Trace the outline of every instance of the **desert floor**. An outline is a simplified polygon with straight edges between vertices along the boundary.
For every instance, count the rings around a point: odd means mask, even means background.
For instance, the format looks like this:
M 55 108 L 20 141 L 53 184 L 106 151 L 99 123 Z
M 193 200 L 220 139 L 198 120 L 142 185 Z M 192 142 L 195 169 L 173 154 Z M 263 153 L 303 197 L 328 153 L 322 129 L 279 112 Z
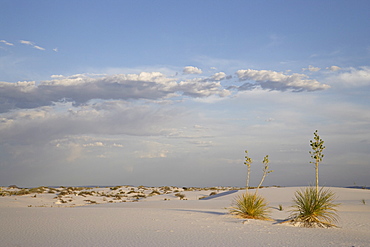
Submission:
M 290 208 L 296 187 L 272 187 L 259 189 L 259 194 L 267 199 L 271 208 L 272 221 L 244 220 L 233 217 L 227 212 L 234 198 L 243 191 L 230 188 L 192 189 L 186 190 L 174 187 L 162 187 L 154 188 L 123 186 L 114 188 L 86 188 L 82 190 L 75 188 L 59 188 L 53 189 L 45 188 L 22 195 L 8 195 L 6 191 L 15 193 L 21 189 L 2 187 L 0 199 L 0 246 L 50 247 L 55 246 L 316 246 L 370 246 L 370 190 L 342 188 L 329 188 L 336 193 L 340 220 L 337 228 L 305 228 L 279 223 L 288 217 Z M 282 212 L 278 209 L 280 204 L 283 208 Z M 213 192 L 218 193 L 213 196 L 208 196 Z M 183 195 L 185 200 L 179 199 Z

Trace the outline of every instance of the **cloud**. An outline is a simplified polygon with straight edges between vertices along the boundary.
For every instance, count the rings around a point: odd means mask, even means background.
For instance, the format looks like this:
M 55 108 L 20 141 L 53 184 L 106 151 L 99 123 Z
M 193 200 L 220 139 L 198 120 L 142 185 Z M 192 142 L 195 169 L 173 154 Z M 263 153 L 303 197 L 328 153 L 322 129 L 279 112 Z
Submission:
M 222 80 L 226 78 L 226 74 L 223 72 L 219 72 L 217 73 L 216 73 L 211 77 L 212 79 L 217 81 Z
M 46 49 L 39 46 L 35 45 L 33 47 L 36 49 L 40 50 L 44 50 Z
M 354 68 L 350 68 L 345 72 L 340 73 L 337 75 L 328 78 L 327 80 L 330 82 L 334 85 L 338 85 L 338 84 L 342 85 L 346 87 L 355 87 L 370 86 L 370 67 L 365 66 L 358 69 Z
M 55 78 L 64 78 L 64 76 L 62 75 L 51 75 L 50 77 L 54 79 Z
M 331 67 L 327 67 L 326 69 L 332 71 L 337 71 L 343 69 L 337 66 L 329 66 Z
M 184 67 L 183 72 L 183 74 L 202 74 L 202 70 L 196 67 L 190 66 L 186 66 L 188 67 Z
M 20 40 L 20 43 L 23 44 L 30 45 L 34 45 L 34 43 L 30 41 Z
M 158 72 L 147 73 L 146 71 L 139 74 L 122 74 L 107 76 L 100 76 L 81 74 L 68 77 L 57 75 L 52 76 L 53 80 L 44 81 L 37 85 L 35 82 L 20 82 L 14 83 L 0 82 L 0 112 L 5 112 L 17 108 L 30 109 L 43 106 L 50 106 L 57 102 L 72 102 L 76 105 L 82 105 L 93 99 L 110 100 L 136 100 L 140 99 L 155 100 L 159 100 L 168 98 L 179 95 L 183 95 L 193 97 L 208 97 L 214 95 L 222 97 L 229 95 L 229 91 L 223 88 L 219 82 L 205 82 L 200 79 L 185 80 L 179 82 L 173 78 L 169 78 Z
M 229 90 L 223 89 L 220 83 L 218 82 L 206 82 L 202 79 L 192 79 L 194 80 L 189 80 L 180 82 L 178 86 L 178 90 L 183 91 L 184 95 L 198 98 L 207 97 L 214 95 L 219 95 L 217 96 L 223 97 L 227 96 L 231 94 Z
M 308 79 L 307 80 L 308 76 L 304 74 L 299 74 L 295 73 L 291 75 L 287 75 L 281 72 L 272 71 L 268 70 L 255 70 L 250 69 L 246 70 L 238 70 L 236 73 L 240 81 L 245 81 L 247 80 L 254 81 L 254 83 L 248 82 L 237 88 L 240 90 L 251 90 L 257 87 L 261 87 L 262 89 L 282 91 L 291 90 L 295 92 L 306 91 L 311 91 L 322 90 L 330 88 L 330 86 L 319 82 L 313 79 Z
M 19 42 L 22 44 L 29 45 L 36 49 L 40 50 L 44 50 L 46 49 L 37 45 L 35 45 L 35 43 L 30 41 L 20 40 Z
M 158 107 L 154 104 L 147 105 L 133 104 L 122 101 L 110 101 L 108 102 L 96 102 L 82 106 L 77 107 L 73 107 L 71 103 L 60 103 L 52 107 L 45 107 L 34 109 L 13 111 L 1 114 L 0 137 L 1 143 L 23 145 L 43 145 L 53 140 L 62 140 L 67 136 L 103 135 L 114 136 L 118 135 L 141 136 L 154 136 L 159 135 L 166 136 L 173 132 L 168 126 L 174 118 L 181 118 L 183 113 L 177 109 L 170 106 L 164 108 Z M 82 147 L 102 146 L 99 143 L 106 144 L 107 140 L 90 140 L 86 139 L 73 140 L 72 143 L 77 143 Z M 57 141 L 53 146 L 61 145 L 68 146 L 70 142 L 64 141 Z M 117 142 L 117 140 L 112 140 L 110 146 Z
M 93 142 L 95 143 L 90 143 L 82 145 L 85 147 L 104 147 L 105 145 L 101 142 Z
M 14 44 L 6 41 L 4 40 L 0 40 L 0 42 L 5 44 L 6 45 L 10 46 L 14 46 Z
M 312 66 L 313 65 L 309 65 L 308 68 L 304 68 L 301 70 L 306 71 L 307 70 L 312 72 L 316 72 L 320 70 L 321 70 L 321 68 Z

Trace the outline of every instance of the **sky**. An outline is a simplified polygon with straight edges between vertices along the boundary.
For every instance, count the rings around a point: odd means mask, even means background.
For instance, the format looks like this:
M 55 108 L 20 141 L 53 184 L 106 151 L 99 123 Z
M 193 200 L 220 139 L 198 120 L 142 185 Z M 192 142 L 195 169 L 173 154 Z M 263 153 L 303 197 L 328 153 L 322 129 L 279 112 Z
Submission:
M 69 185 L 131 185 L 160 186 L 164 185 L 205 187 L 210 186 L 245 186 L 247 168 L 244 164 L 245 149 L 253 160 L 250 185 L 257 186 L 262 176 L 262 161 L 265 155 L 269 155 L 271 173 L 265 178 L 264 185 L 292 186 L 311 185 L 315 184 L 315 168 L 309 153 L 316 129 L 325 143 L 324 157 L 319 167 L 321 186 L 368 186 L 370 182 L 370 34 L 369 1 L 318 0 L 306 1 L 295 0 L 227 1 L 210 0 L 194 1 L 140 1 L 0 0 L 0 186 L 17 185 L 23 187 Z

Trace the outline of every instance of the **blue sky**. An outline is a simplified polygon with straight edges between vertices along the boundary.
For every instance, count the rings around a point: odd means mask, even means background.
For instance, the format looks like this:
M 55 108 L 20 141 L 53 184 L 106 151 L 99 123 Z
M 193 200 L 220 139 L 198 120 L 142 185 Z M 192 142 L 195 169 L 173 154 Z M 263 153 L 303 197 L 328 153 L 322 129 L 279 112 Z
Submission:
M 208 186 L 245 186 L 246 167 L 243 163 L 245 149 L 253 159 L 251 185 L 257 185 L 261 175 L 263 157 L 268 153 L 273 171 L 266 180 L 266 185 L 292 186 L 314 184 L 314 166 L 310 164 L 309 141 L 317 128 L 326 145 L 325 156 L 320 169 L 320 184 L 328 186 L 368 185 L 370 170 L 370 101 L 370 34 L 369 1 L 96 1 L 0 1 L 0 185 L 36 186 L 45 185 L 114 185 L 122 184 L 147 185 Z

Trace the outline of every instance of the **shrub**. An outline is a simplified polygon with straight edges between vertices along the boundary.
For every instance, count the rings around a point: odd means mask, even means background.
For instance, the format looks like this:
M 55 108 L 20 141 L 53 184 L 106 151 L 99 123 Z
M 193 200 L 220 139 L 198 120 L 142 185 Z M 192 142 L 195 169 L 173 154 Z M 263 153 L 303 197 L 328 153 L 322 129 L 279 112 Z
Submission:
M 22 189 L 20 190 L 15 192 L 14 195 L 25 195 L 30 194 L 30 191 L 27 189 Z
M 296 191 L 295 195 L 293 208 L 291 211 L 290 221 L 294 224 L 298 223 L 299 224 L 304 227 L 335 227 L 334 223 L 338 221 L 338 217 L 336 208 L 339 204 L 334 203 L 334 193 L 327 189 L 320 188 L 317 193 L 316 188 L 312 187 L 309 187 L 302 190 Z
M 233 203 L 233 206 L 229 209 L 230 213 L 242 218 L 268 220 L 268 215 L 270 211 L 266 201 L 265 198 L 262 197 L 256 194 L 250 194 L 247 192 L 236 197 Z
M 176 193 L 175 196 L 179 197 L 180 200 L 183 200 L 185 198 L 185 194 L 180 193 Z
M 248 190 L 250 188 L 249 185 L 250 170 L 252 159 L 248 157 L 248 153 L 249 152 L 245 151 L 246 155 L 246 161 L 243 163 L 248 166 L 246 186 L 246 192 L 243 194 L 234 198 L 232 206 L 229 210 L 230 213 L 238 216 L 239 217 L 250 219 L 260 219 L 265 220 L 270 219 L 267 217 L 270 211 L 266 200 L 262 197 L 257 194 L 259 188 L 261 188 L 263 182 L 267 175 L 273 171 L 269 169 L 269 162 L 268 155 L 265 156 L 262 162 L 264 166 L 263 170 L 263 174 L 261 180 L 254 193 L 250 194 Z
M 33 188 L 29 189 L 29 192 L 32 193 L 42 193 L 47 189 L 45 187 L 41 186 L 42 187 Z
M 151 196 L 155 195 L 159 195 L 162 193 L 158 192 L 160 191 L 154 190 L 148 195 Z

